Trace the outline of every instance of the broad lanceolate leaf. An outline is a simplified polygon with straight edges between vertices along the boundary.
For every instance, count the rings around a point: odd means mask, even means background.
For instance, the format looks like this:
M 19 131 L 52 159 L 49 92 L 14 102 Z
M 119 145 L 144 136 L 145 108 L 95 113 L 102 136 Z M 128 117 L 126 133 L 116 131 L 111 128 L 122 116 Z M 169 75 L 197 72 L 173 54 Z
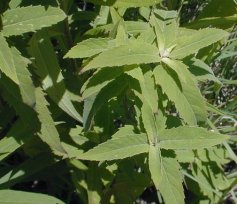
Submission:
M 185 126 L 176 128 L 170 129 L 168 129 L 161 131 L 159 136 L 160 142 L 160 147 L 166 149 L 190 149 L 207 148 L 221 143 L 229 138 L 228 136 L 209 131 L 205 129 L 197 127 L 190 127 Z
M 189 71 L 187 66 L 181 62 L 180 61 L 172 60 L 165 58 L 164 61 L 166 64 L 176 72 L 181 83 L 182 89 L 183 94 L 184 94 L 192 108 L 195 114 L 197 121 L 202 121 L 202 122 L 206 121 L 207 117 L 207 113 L 206 108 L 205 101 L 198 88 L 195 80 L 191 73 Z
M 17 76 L 16 69 L 12 55 L 11 51 L 5 39 L 1 34 L 0 36 L 0 68 L 2 72 L 17 84 L 19 84 L 19 81 Z
M 111 67 L 127 65 L 140 64 L 146 64 L 151 63 L 160 62 L 159 51 L 155 46 L 146 43 L 142 43 L 137 41 L 133 41 L 125 45 L 124 45 L 110 49 L 104 52 L 103 52 L 93 59 L 89 64 L 84 67 L 83 71 L 86 71 L 91 69 L 107 67 Z
M 143 153 L 148 152 L 149 146 L 147 140 L 147 135 L 145 134 L 132 134 L 124 135 L 123 133 L 123 136 L 118 136 L 118 135 L 109 140 L 104 143 L 100 144 L 94 148 L 85 153 L 81 155 L 79 155 L 79 159 L 92 160 L 100 161 L 121 159 L 134 156 L 135 155 Z
M 60 200 L 51 196 L 38 193 L 25 192 L 21 191 L 7 190 L 0 190 L 0 203 L 3 204 L 43 204 L 63 204 L 65 203 Z
M 152 146 L 151 144 L 149 151 L 149 169 L 151 173 L 151 177 L 156 187 L 160 192 L 163 197 L 166 204 L 184 204 L 184 196 L 182 184 L 182 179 L 181 174 L 179 170 L 179 165 L 176 159 L 172 158 L 162 157 L 161 154 L 160 150 L 158 146 Z
M 181 59 L 191 54 L 195 53 L 202 48 L 206 47 L 228 36 L 228 33 L 225 31 L 220 29 L 210 28 L 204 28 L 206 29 L 202 29 L 197 32 L 193 33 L 193 35 L 187 36 L 179 36 L 179 38 L 177 38 L 176 45 L 176 46 L 172 52 L 170 53 L 170 57 L 173 58 L 177 59 Z
M 41 139 L 46 143 L 47 143 L 52 150 L 52 151 L 56 153 L 56 154 L 65 155 L 66 153 L 61 144 L 60 141 L 59 135 L 56 128 L 53 120 L 47 107 L 48 104 L 45 98 L 44 97 L 43 91 L 39 88 L 37 88 L 36 91 L 36 110 L 38 114 L 39 119 L 41 123 L 41 133 L 39 134 Z
M 177 110 L 180 114 L 183 119 L 189 124 L 191 125 L 195 125 L 197 123 L 195 115 L 191 105 L 182 91 L 182 88 L 180 88 L 181 85 L 176 73 L 173 71 L 165 68 L 160 65 L 154 69 L 154 74 L 156 81 L 157 84 L 159 84 L 164 92 L 168 97 L 171 101 L 175 102 L 175 106 Z
M 17 84 L 19 85 L 20 90 L 23 101 L 24 102 L 30 106 L 31 106 L 35 103 L 34 88 L 31 78 L 31 74 L 27 68 L 28 63 L 29 65 L 29 60 L 21 56 L 20 52 L 15 48 L 13 47 L 9 48 L 7 43 L 4 37 L 0 35 L 0 70 L 7 76 Z
M 50 6 L 46 9 L 42 6 L 29 6 L 27 7 L 20 7 L 8 10 L 3 14 L 3 28 L 2 32 L 4 36 L 19 35 L 24 33 L 38 30 L 44 27 L 47 27 L 57 23 L 62 20 L 66 17 L 63 11 L 58 8 L 50 7 Z
M 75 46 L 67 53 L 65 57 L 72 58 L 84 58 L 93 56 L 102 52 L 108 49 L 109 44 L 109 40 L 112 40 L 108 38 L 92 38 L 83 41 L 79 43 Z
M 182 183 L 182 177 L 179 168 L 179 163 L 174 158 L 170 158 L 162 157 L 161 164 L 160 169 L 161 167 L 161 172 L 162 178 L 160 182 L 158 185 L 155 183 L 156 188 L 160 191 L 162 196 L 163 196 L 165 203 L 166 204 L 184 204 L 184 195 Z
M 43 88 L 49 95 L 52 100 L 64 111 L 69 115 L 80 122 L 82 122 L 82 118 L 73 105 L 69 97 L 70 96 L 68 92 L 65 87 L 64 80 L 54 51 L 48 35 L 46 30 L 45 32 L 39 32 L 33 36 L 31 43 L 30 52 L 32 54 L 36 61 L 37 70 L 36 71 L 40 77 L 42 81 Z
M 160 3 L 162 1 L 160 0 L 115 0 L 86 0 L 86 1 L 101 5 L 104 5 L 118 7 L 139 7 L 152 6 Z
M 31 77 L 31 73 L 29 71 L 27 67 L 29 63 L 29 60 L 21 56 L 21 54 L 16 48 L 12 47 L 11 48 L 11 52 L 15 67 L 17 76 L 19 83 L 19 87 L 23 102 L 27 104 L 32 107 L 35 103 L 35 88 L 32 81 Z

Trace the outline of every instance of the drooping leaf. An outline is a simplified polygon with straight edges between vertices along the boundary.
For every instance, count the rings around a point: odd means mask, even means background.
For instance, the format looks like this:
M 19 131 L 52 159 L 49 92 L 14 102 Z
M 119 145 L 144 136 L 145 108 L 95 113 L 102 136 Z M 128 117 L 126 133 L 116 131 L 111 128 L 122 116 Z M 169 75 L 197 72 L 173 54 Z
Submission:
M 40 77 L 42 82 L 43 88 L 49 95 L 52 100 L 64 111 L 69 115 L 78 121 L 82 123 L 82 118 L 75 108 L 71 101 L 69 92 L 67 90 L 64 83 L 64 79 L 62 75 L 60 67 L 58 63 L 57 58 L 53 49 L 53 47 L 50 41 L 49 36 L 46 30 L 34 35 L 31 42 L 30 53 L 35 57 L 35 61 L 37 69 L 36 72 Z
M 201 60 L 194 58 L 192 58 L 190 62 L 190 66 L 189 68 L 193 75 L 194 74 L 198 80 L 202 81 L 211 80 L 219 84 L 221 84 L 221 83 L 215 76 L 211 68 L 206 63 Z
M 27 204 L 43 204 L 41 203 L 48 204 L 65 204 L 62 201 L 54 197 L 48 195 L 37 193 L 26 192 L 22 191 L 8 190 L 0 190 L 0 203 L 3 204 Z
M 47 27 L 57 23 L 61 21 L 66 17 L 64 13 L 61 9 L 52 7 L 49 6 L 46 10 L 44 6 L 29 6 L 27 7 L 19 7 L 12 9 L 7 10 L 3 15 L 3 28 L 2 32 L 4 36 L 6 36 L 19 35 L 24 33 L 38 30 L 44 27 Z
M 87 71 L 91 69 L 101 68 L 106 67 L 111 67 L 127 65 L 140 64 L 147 64 L 151 63 L 160 62 L 159 51 L 155 46 L 145 43 L 138 42 L 134 41 L 136 42 L 131 42 L 128 44 L 113 48 L 103 52 L 96 57 L 87 65 L 83 68 L 83 71 Z
M 101 161 L 108 160 L 114 160 L 121 159 L 134 156 L 135 155 L 143 153 L 148 152 L 149 147 L 146 134 L 134 134 L 124 135 L 123 133 L 123 136 L 119 136 L 113 137 L 109 140 L 104 143 L 100 144 L 87 152 L 79 156 L 80 159 L 91 160 Z
M 104 5 L 116 7 L 137 7 L 152 6 L 160 3 L 162 1 L 160 0 L 115 0 L 102 0 L 104 1 L 98 0 L 86 0 L 86 1 L 101 5 Z
M 151 145 L 149 147 L 149 158 L 148 156 L 149 164 L 149 169 L 151 173 L 151 177 L 156 187 L 159 186 L 162 179 L 162 171 L 161 173 L 162 167 L 161 169 L 162 161 L 160 149 L 157 146 Z
M 197 123 L 195 115 L 192 106 L 189 102 L 180 88 L 180 83 L 178 78 L 176 74 L 173 72 L 159 65 L 154 70 L 154 74 L 156 81 L 156 83 L 160 85 L 163 91 L 168 97 L 171 101 L 175 102 L 174 104 L 178 112 L 179 112 L 181 116 L 187 123 L 191 125 L 195 125 Z
M 183 127 L 168 129 L 161 131 L 159 135 L 160 142 L 160 146 L 161 148 L 170 149 L 195 149 L 212 147 L 213 146 L 219 144 L 223 142 L 229 138 L 228 136 L 209 131 L 203 128 L 183 126 Z
M 24 102 L 30 106 L 31 106 L 35 103 L 34 88 L 31 78 L 31 75 L 27 67 L 29 63 L 29 60 L 21 56 L 20 52 L 14 47 L 9 48 L 9 47 L 5 39 L 5 38 L 0 35 L 0 70 L 7 76 L 17 84 L 19 85 L 20 90 L 23 101 Z
M 181 59 L 196 52 L 202 48 L 206 47 L 228 36 L 229 34 L 225 31 L 220 29 L 212 28 L 206 28 L 204 29 L 198 30 L 198 31 L 189 36 L 179 36 L 176 41 L 176 45 L 174 49 L 170 54 L 169 56 L 172 58 L 177 59 Z
M 153 147 L 153 149 L 150 149 L 150 153 L 151 157 L 149 162 L 149 166 L 152 176 L 151 174 L 154 183 L 156 187 L 160 192 L 166 204 L 184 204 L 184 195 L 182 183 L 182 179 L 181 174 L 179 169 L 180 167 L 178 163 L 174 158 L 160 157 L 159 150 L 158 152 L 157 147 Z M 156 164 L 153 162 L 157 162 Z M 153 161 L 150 160 L 153 159 Z
M 3 73 L 11 79 L 17 84 L 19 84 L 19 80 L 18 79 L 14 62 L 11 51 L 5 39 L 1 34 L 0 36 L 0 68 Z
M 54 124 L 54 122 L 49 111 L 47 107 L 48 104 L 44 96 L 44 95 L 43 91 L 39 88 L 37 88 L 36 91 L 36 110 L 38 114 L 39 119 L 41 123 L 41 130 L 39 135 L 42 140 L 49 145 L 49 146 L 54 153 L 61 155 L 65 155 L 66 153 L 60 142 L 59 134 Z
M 108 49 L 110 39 L 108 38 L 93 38 L 82 41 L 75 46 L 69 50 L 65 57 L 72 58 L 84 58 L 93 56 L 102 52 Z
M 29 60 L 26 58 L 22 57 L 20 53 L 16 48 L 12 47 L 11 46 L 11 51 L 14 62 L 15 67 L 17 76 L 19 82 L 19 86 L 23 102 L 30 106 L 33 106 L 35 103 L 35 95 L 34 90 L 35 88 L 32 81 L 30 72 L 29 71 L 27 67 L 29 63 Z
M 189 71 L 187 66 L 181 62 L 176 60 L 171 60 L 167 58 L 163 60 L 166 64 L 176 72 L 181 83 L 182 89 L 182 91 L 188 101 L 192 107 L 194 114 L 195 112 L 196 120 L 198 121 L 205 122 L 207 118 L 207 113 L 206 109 L 205 100 L 203 96 L 201 95 L 200 91 L 197 86 L 197 83 L 192 75 Z
M 162 163 L 161 168 L 162 179 L 158 188 L 160 191 L 163 197 L 166 204 L 184 204 L 184 195 L 182 183 L 182 177 L 179 169 L 180 167 L 177 161 L 173 158 L 169 158 L 163 157 L 161 163 Z

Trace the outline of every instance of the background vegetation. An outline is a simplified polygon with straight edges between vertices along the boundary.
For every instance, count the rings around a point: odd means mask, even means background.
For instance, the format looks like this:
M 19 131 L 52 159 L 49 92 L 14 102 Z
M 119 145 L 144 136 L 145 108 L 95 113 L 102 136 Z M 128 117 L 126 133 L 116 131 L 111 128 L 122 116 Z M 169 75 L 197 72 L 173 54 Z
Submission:
M 237 164 L 236 149 L 237 117 L 237 2 L 233 0 L 126 0 L 2 0 L 0 4 L 0 115 L 0 203 L 30 203 L 34 204 L 79 203 L 164 203 L 168 204 L 197 203 L 237 203 Z

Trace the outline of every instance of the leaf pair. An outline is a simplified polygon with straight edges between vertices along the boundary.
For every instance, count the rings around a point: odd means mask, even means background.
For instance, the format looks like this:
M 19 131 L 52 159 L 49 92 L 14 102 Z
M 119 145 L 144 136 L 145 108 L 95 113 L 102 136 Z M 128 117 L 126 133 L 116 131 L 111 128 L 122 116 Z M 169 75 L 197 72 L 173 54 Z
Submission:
M 164 130 L 159 133 L 159 142 L 154 146 L 153 144 L 149 144 L 146 134 L 135 134 L 127 128 L 122 128 L 108 141 L 97 146 L 85 153 L 81 153 L 77 155 L 78 159 L 92 160 L 101 161 L 122 159 L 143 153 L 149 153 L 149 169 L 150 169 L 152 178 L 156 186 L 161 192 L 167 204 L 178 203 L 184 203 L 184 196 L 182 186 L 182 178 L 179 169 L 180 168 L 176 158 L 163 157 L 161 154 L 161 149 L 171 149 L 175 150 L 207 148 L 220 143 L 229 138 L 227 136 L 208 131 L 202 128 L 194 127 L 184 127 L 186 126 L 177 128 Z

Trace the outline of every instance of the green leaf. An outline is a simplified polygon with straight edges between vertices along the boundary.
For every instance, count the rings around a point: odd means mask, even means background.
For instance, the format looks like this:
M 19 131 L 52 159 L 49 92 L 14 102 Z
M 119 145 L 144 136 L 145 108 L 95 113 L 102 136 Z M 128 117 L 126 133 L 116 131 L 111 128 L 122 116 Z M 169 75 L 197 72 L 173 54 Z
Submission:
M 197 127 L 192 127 L 184 126 L 182 127 L 175 128 L 171 129 L 168 129 L 161 131 L 159 135 L 160 143 L 160 147 L 166 149 L 195 149 L 212 147 L 213 146 L 219 144 L 230 138 L 228 136 L 209 131 L 205 129 Z
M 155 9 L 154 12 L 154 13 L 158 14 L 161 18 L 165 20 L 175 18 L 177 18 L 178 14 L 177 11 L 172 10 L 172 11 L 163 10 L 159 9 Z
M 101 68 L 106 67 L 111 67 L 127 65 L 140 64 L 146 64 L 151 63 L 160 62 L 159 51 L 155 46 L 146 43 L 136 42 L 138 41 L 133 41 L 128 44 L 113 48 L 103 52 L 93 59 L 89 64 L 84 67 L 83 71 L 87 71 L 91 69 Z
M 148 136 L 149 142 L 150 143 L 155 145 L 158 137 L 158 134 L 154 114 L 150 106 L 146 100 L 144 102 L 143 100 L 143 105 L 141 111 L 143 124 L 145 129 Z
M 49 105 L 48 104 L 44 96 L 43 91 L 39 88 L 37 88 L 36 91 L 36 110 L 38 114 L 39 119 L 41 123 L 41 132 L 39 135 L 42 140 L 49 145 L 49 146 L 54 153 L 61 155 L 65 155 L 66 153 L 60 142 L 60 140 L 58 132 L 54 124 L 54 122 L 49 111 L 47 107 Z
M 20 52 L 14 47 L 11 47 L 11 52 L 15 67 L 17 76 L 19 82 L 19 86 L 23 102 L 30 106 L 33 106 L 35 103 L 35 88 L 32 81 L 31 77 L 31 73 L 29 71 L 27 67 L 30 62 L 27 58 L 22 57 Z
M 33 134 L 22 121 L 18 119 L 12 126 L 11 128 L 6 134 L 4 138 L 0 140 L 0 161 L 2 160 L 12 153 L 21 146 L 28 141 L 33 137 Z
M 210 26 L 218 28 L 225 29 L 231 27 L 236 23 L 237 19 L 237 15 L 235 14 L 236 15 L 221 17 L 211 17 L 198 19 L 188 24 L 185 24 L 186 27 L 194 29 L 202 28 L 206 28 L 206 27 Z
M 225 31 L 220 29 L 212 28 L 206 28 L 204 29 L 198 30 L 198 31 L 189 36 L 179 36 L 176 41 L 176 45 L 174 49 L 170 54 L 169 57 L 177 59 L 181 59 L 187 56 L 195 53 L 202 48 L 206 47 L 228 36 L 229 34 Z
M 125 89 L 127 86 L 127 78 L 122 75 L 121 75 L 107 84 L 98 92 L 95 90 L 93 90 L 97 92 L 84 100 L 83 120 L 84 124 L 83 125 L 86 130 L 88 130 L 89 129 L 92 122 L 93 122 L 92 119 L 100 108 L 106 103 L 113 97 L 117 97 L 120 94 L 125 91 Z
M 143 74 L 144 80 L 140 81 L 139 81 L 142 91 L 143 99 L 141 100 L 146 100 L 147 102 L 150 106 L 152 110 L 153 114 L 157 114 L 158 110 L 158 97 L 157 88 L 155 82 L 155 80 L 153 76 L 153 73 L 149 66 L 145 67 L 144 65 L 142 69 L 147 68 L 144 73 L 141 73 L 142 76 Z
M 7 10 L 3 15 L 3 28 L 2 32 L 4 36 L 6 36 L 19 35 L 24 33 L 33 31 L 34 32 L 44 27 L 48 27 L 59 22 L 63 20 L 66 16 L 62 10 L 58 8 L 50 7 L 50 6 L 46 9 L 42 6 L 30 6 L 26 7 L 20 7 L 12 9 Z
M 153 180 L 156 187 L 161 193 L 163 197 L 166 204 L 184 204 L 184 195 L 182 183 L 182 178 L 181 174 L 179 170 L 180 167 L 177 161 L 173 158 L 162 157 L 160 162 L 158 158 L 156 158 L 157 163 L 158 161 L 159 163 L 155 165 L 157 166 L 155 167 L 160 169 L 153 169 L 153 165 L 150 170 L 152 170 L 151 172 Z M 154 152 L 154 156 L 159 157 L 161 156 L 159 155 Z
M 112 73 L 110 68 L 106 68 L 98 70 L 86 81 L 81 89 L 81 92 L 83 92 L 83 99 L 85 99 L 101 91 L 101 89 L 105 87 L 108 84 L 113 81 L 113 79 L 119 76 L 123 73 L 123 68 L 119 67 L 115 69 L 114 69 Z
M 160 186 L 160 185 L 162 178 L 162 174 L 161 169 L 162 171 L 161 164 L 162 166 L 161 154 L 160 150 L 157 146 L 151 145 L 149 147 L 149 158 L 148 156 L 149 164 L 149 169 L 151 173 L 151 177 L 156 187 Z
M 179 170 L 180 167 L 177 161 L 173 158 L 162 158 L 162 164 L 161 169 L 162 179 L 159 186 L 158 186 L 161 193 L 163 197 L 166 204 L 184 204 L 184 195 L 182 183 L 182 178 L 181 174 Z
M 9 48 L 5 38 L 0 35 L 0 70 L 7 76 L 17 84 L 19 85 L 20 90 L 23 101 L 25 103 L 31 106 L 35 103 L 34 88 L 33 83 L 31 79 L 31 75 L 27 67 L 29 63 L 29 60 L 21 56 L 21 53 L 14 47 Z
M 36 71 L 40 77 L 42 82 L 43 88 L 49 95 L 52 100 L 64 111 L 73 118 L 82 123 L 82 118 L 75 108 L 70 98 L 70 95 L 66 88 L 64 83 L 64 79 L 53 47 L 50 41 L 48 32 L 45 30 L 42 32 L 38 32 L 32 37 L 31 43 L 30 52 L 35 59 Z
M 190 65 L 190 71 L 195 75 L 198 80 L 202 81 L 211 80 L 219 84 L 221 84 L 221 83 L 215 76 L 211 68 L 206 63 L 201 60 L 194 58 L 193 57 L 189 63 Z
M 142 32 L 143 32 L 150 28 L 150 26 L 147 22 L 137 21 L 124 21 L 125 28 L 127 32 L 131 35 L 136 36 Z M 99 26 L 95 28 L 93 28 L 87 31 L 85 34 L 86 37 L 89 38 L 101 36 L 103 34 L 111 33 L 115 26 L 113 25 L 115 24 L 106 24 L 108 25 Z
M 222 0 L 211 0 L 204 8 L 198 17 L 198 19 L 202 18 L 211 17 L 223 17 L 228 16 L 234 14 L 236 14 L 236 2 L 235 2 L 232 0 L 225 0 L 225 4 L 224 5 Z
M 44 154 L 41 154 L 27 160 L 21 164 L 13 168 L 5 174 L 1 176 L 0 181 L 0 183 L 1 189 L 5 189 L 10 187 L 18 183 L 23 181 L 33 175 L 56 163 L 56 161 L 53 157 L 53 155 L 48 155 L 48 153 Z
M 183 119 L 189 124 L 191 125 L 195 125 L 197 123 L 195 115 L 192 106 L 187 99 L 182 91 L 182 88 L 180 88 L 180 84 L 179 80 L 177 76 L 172 70 L 166 69 L 160 65 L 153 70 L 156 81 L 156 83 L 160 85 L 163 91 L 168 97 L 171 101 L 175 102 L 174 104 L 177 110 L 180 114 Z
M 91 57 L 104 51 L 108 49 L 109 45 L 109 41 L 112 39 L 106 38 L 92 38 L 83 41 L 79 43 L 70 50 L 69 51 L 65 56 L 65 57 L 72 58 L 82 58 Z
M 160 0 L 115 0 L 117 1 L 111 0 L 86 0 L 86 1 L 101 5 L 111 6 L 116 7 L 137 7 L 152 6 L 160 3 L 162 1 Z
M 124 135 L 113 137 L 111 139 L 101 144 L 100 144 L 87 152 L 79 156 L 79 159 L 92 160 L 100 161 L 109 160 L 113 160 L 122 159 L 143 153 L 148 152 L 149 147 L 146 134 L 122 134 Z
M 5 39 L 1 34 L 0 36 L 0 68 L 2 72 L 17 84 L 19 84 L 19 81 L 17 76 L 16 69 L 13 58 L 10 48 L 9 48 L 8 44 Z
M 17 114 L 21 119 L 24 124 L 30 129 L 28 130 L 32 130 L 36 131 L 38 128 L 38 121 L 36 113 L 33 108 L 35 104 L 32 104 L 32 106 L 26 105 L 28 104 L 23 103 L 22 98 L 20 91 L 20 87 L 7 77 L 4 75 L 2 75 L 0 80 L 1 88 L 1 93 L 4 99 L 8 104 L 14 108 Z
M 3 204 L 43 204 L 63 204 L 65 203 L 58 199 L 48 195 L 37 193 L 26 192 L 22 191 L 8 190 L 0 190 L 0 203 Z
M 201 94 L 200 91 L 197 86 L 197 83 L 192 75 L 189 71 L 187 66 L 181 62 L 180 61 L 172 60 L 166 58 L 162 60 L 171 68 L 176 72 L 181 83 L 183 93 L 190 104 L 196 117 L 196 120 L 199 121 L 205 122 L 207 118 L 207 113 L 206 109 L 205 100 Z

